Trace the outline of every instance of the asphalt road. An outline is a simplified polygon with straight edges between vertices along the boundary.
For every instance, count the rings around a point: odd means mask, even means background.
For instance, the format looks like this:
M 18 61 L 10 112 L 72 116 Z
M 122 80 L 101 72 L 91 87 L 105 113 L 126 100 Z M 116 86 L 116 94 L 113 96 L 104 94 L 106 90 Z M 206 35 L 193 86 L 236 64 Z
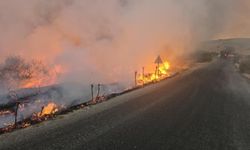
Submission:
M 222 60 L 218 60 L 209 64 L 171 79 L 122 96 L 96 106 L 60 117 L 55 120 L 46 122 L 42 124 L 29 128 L 0 136 L 0 149 L 19 150 L 19 149 L 26 150 L 32 149 L 41 150 L 68 150 L 72 149 L 81 150 L 85 149 L 96 150 L 128 150 L 132 149 L 167 150 L 250 150 L 250 90 L 248 81 L 239 74 L 230 61 Z

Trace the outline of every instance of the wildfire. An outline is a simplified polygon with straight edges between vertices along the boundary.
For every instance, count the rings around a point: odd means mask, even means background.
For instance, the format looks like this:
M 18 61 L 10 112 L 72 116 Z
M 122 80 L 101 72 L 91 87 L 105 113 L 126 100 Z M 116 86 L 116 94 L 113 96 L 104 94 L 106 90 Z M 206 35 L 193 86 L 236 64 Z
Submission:
M 30 88 L 34 87 L 41 86 L 42 81 L 40 80 L 42 79 L 35 79 L 37 80 L 32 80 L 28 81 L 22 85 L 22 88 Z
M 31 88 L 36 87 L 47 86 L 52 85 L 56 83 L 59 75 L 63 73 L 64 71 L 63 67 L 59 65 L 57 65 L 55 66 L 49 70 L 48 71 L 46 75 L 38 75 L 35 77 L 25 81 L 22 85 L 21 87 L 24 88 Z
M 12 131 L 17 128 L 25 128 L 30 126 L 34 123 L 37 123 L 49 119 L 47 118 L 53 117 L 54 114 L 59 111 L 59 107 L 54 103 L 52 102 L 50 103 L 49 103 L 45 106 L 42 108 L 41 112 L 37 113 L 34 113 L 32 117 L 30 119 L 28 118 L 22 121 L 23 122 L 8 123 L 4 123 L 5 128 L 0 128 L 0 134 L 3 133 Z M 9 111 L 3 111 L 1 112 L 0 113 L 0 117 L 2 114 L 2 116 L 10 114 L 13 114 L 13 112 Z M 61 107 L 60 108 L 61 110 Z
M 170 69 L 170 65 L 169 62 L 165 61 L 167 62 L 164 62 L 162 66 L 160 66 L 159 71 L 160 69 L 160 73 L 164 75 L 168 75 L 168 70 Z
M 41 100 L 37 100 L 33 103 L 31 105 L 27 104 L 19 104 L 15 112 L 12 110 L 0 111 L 0 116 L 5 116 L 12 114 L 15 116 L 15 123 L 7 123 L 3 125 L 7 126 L 1 130 L 0 128 L 0 132 L 8 132 L 15 129 L 20 128 L 24 128 L 36 123 L 44 121 L 54 117 L 59 111 L 62 112 L 68 108 L 64 106 L 65 105 L 53 103 L 50 98 L 50 103 L 46 103 L 44 106 L 44 101 Z M 66 72 L 61 66 L 56 66 L 52 69 L 47 70 L 40 66 L 31 69 L 32 73 L 28 79 L 24 78 L 25 84 L 24 82 L 23 87 L 28 88 L 40 86 L 45 86 L 55 84 L 59 74 Z M 138 74 L 136 73 L 136 85 L 142 85 L 162 80 L 170 76 L 170 64 L 168 61 L 163 61 L 159 55 L 155 62 L 155 66 L 148 66 L 146 69 L 143 67 L 142 73 Z M 35 112 L 28 118 L 19 121 L 17 118 L 24 110 L 32 106 L 36 107 Z M 103 95 L 99 95 L 99 91 L 97 97 L 93 97 L 93 100 L 85 104 L 79 106 L 81 109 L 87 105 L 91 105 L 107 100 L 108 96 L 107 97 Z M 39 70 L 40 67 L 43 70 Z M 173 71 L 172 66 L 171 71 Z
M 49 103 L 47 106 L 43 107 L 41 112 L 36 115 L 39 117 L 43 117 L 48 115 L 52 115 L 56 113 L 57 111 L 58 113 L 58 109 L 59 110 L 57 105 L 54 103 Z
M 165 62 L 158 66 L 156 68 L 153 72 L 152 70 L 151 73 L 139 74 L 138 75 L 137 80 L 137 84 L 141 85 L 144 84 L 150 83 L 154 81 L 156 81 L 167 77 L 171 74 L 169 74 L 170 64 L 168 61 L 165 61 Z

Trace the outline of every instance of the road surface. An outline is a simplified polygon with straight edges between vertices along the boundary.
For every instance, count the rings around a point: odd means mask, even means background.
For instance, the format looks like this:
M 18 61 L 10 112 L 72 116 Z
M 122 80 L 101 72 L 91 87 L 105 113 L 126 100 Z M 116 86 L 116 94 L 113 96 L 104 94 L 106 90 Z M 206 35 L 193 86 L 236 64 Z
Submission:
M 194 70 L 185 73 L 179 76 L 116 98 L 104 103 L 72 113 L 67 115 L 61 116 L 54 120 L 45 122 L 41 124 L 22 130 L 0 136 L 0 149 L 3 150 L 68 150 L 72 149 L 77 150 L 128 150 L 132 149 L 167 150 L 250 150 L 250 103 L 249 82 L 238 73 L 231 62 L 226 60 L 218 60 Z

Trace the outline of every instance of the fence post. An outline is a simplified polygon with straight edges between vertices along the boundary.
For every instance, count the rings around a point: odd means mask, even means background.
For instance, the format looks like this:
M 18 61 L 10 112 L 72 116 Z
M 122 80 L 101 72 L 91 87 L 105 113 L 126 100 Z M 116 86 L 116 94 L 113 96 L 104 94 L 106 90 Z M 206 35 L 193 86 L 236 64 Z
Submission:
M 93 90 L 94 86 L 95 85 L 91 84 L 91 93 L 92 101 L 94 101 L 94 94 Z
M 98 89 L 96 99 L 99 99 L 100 92 L 100 88 L 101 84 L 98 84 Z
M 158 69 L 158 66 L 156 66 L 155 75 L 155 82 L 157 82 Z
M 16 103 L 15 116 L 15 121 L 14 119 L 15 123 L 14 121 L 14 127 L 17 128 L 17 121 L 18 111 L 20 103 L 20 102 L 17 101 Z
M 143 66 L 142 71 L 142 76 L 143 82 L 143 86 L 144 88 L 145 80 L 144 82 L 145 78 L 145 68 Z
M 135 87 L 137 87 L 137 71 L 135 71 Z

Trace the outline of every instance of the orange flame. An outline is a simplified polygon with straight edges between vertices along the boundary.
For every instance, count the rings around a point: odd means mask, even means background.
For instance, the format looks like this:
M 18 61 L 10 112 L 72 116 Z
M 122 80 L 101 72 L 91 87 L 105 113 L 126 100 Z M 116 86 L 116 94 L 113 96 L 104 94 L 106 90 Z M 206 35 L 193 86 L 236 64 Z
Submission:
M 56 104 L 54 103 L 49 103 L 48 105 L 43 108 L 41 112 L 36 115 L 39 117 L 43 117 L 48 115 L 52 115 L 56 113 L 57 111 L 58 113 L 58 108 Z
M 159 66 L 159 70 L 157 67 L 157 70 L 151 71 L 154 73 L 149 73 L 142 75 L 144 74 L 139 74 L 137 80 L 137 81 L 139 85 L 145 84 L 158 80 L 162 79 L 169 76 L 170 63 L 167 61 L 166 61 L 161 65 Z
M 36 87 L 47 86 L 51 85 L 56 84 L 58 78 L 60 74 L 62 74 L 64 71 L 63 67 L 59 65 L 57 65 L 55 66 L 49 70 L 49 71 L 46 76 L 39 76 L 36 78 L 29 79 L 29 80 L 24 82 L 21 87 L 24 88 L 31 88 Z

